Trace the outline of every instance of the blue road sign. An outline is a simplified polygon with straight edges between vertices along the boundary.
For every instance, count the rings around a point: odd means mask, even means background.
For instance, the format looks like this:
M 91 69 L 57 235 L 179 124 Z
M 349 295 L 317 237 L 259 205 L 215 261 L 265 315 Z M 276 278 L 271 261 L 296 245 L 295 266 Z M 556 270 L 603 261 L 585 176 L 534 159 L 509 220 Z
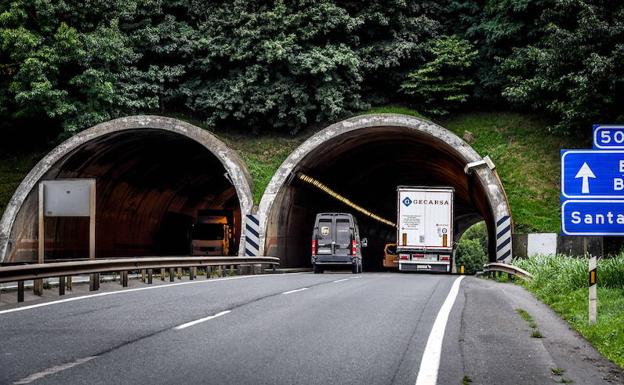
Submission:
M 562 231 L 563 235 L 610 236 L 624 235 L 624 200 L 568 200 L 562 203 L 561 214 Z
M 589 198 L 614 198 L 624 200 L 624 151 L 573 150 L 561 150 L 561 200 Z
M 624 126 L 620 125 L 593 125 L 593 148 L 596 149 L 612 150 L 619 149 L 624 149 Z

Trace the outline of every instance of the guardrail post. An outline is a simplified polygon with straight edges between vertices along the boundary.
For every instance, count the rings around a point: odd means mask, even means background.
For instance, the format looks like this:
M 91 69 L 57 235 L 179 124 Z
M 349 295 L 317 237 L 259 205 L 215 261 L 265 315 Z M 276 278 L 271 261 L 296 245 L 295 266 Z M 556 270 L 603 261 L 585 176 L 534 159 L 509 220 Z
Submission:
M 218 275 L 219 277 L 223 277 L 224 275 L 224 271 L 223 266 L 219 266 L 217 267 Z
M 190 280 L 194 280 L 195 279 L 196 267 L 190 267 L 189 270 L 189 278 Z
M 147 283 L 151 285 L 153 282 L 153 269 L 148 269 L 147 272 Z
M 33 294 L 38 296 L 42 296 L 43 294 L 43 279 L 34 279 L 33 282 Z
M 73 290 L 73 278 L 72 276 L 68 276 L 66 280 L 66 288 L 71 291 Z
M 182 268 L 177 268 L 177 276 L 178 280 L 181 280 L 182 278 Z
M 65 278 L 64 276 L 60 276 L 59 279 L 58 288 L 59 292 L 59 296 L 61 296 L 65 295 Z
M 164 281 L 165 279 L 165 268 L 161 268 L 160 271 L 160 277 L 161 281 Z
M 146 273 L 145 269 L 142 269 L 141 272 L 141 279 L 144 284 L 146 281 Z
M 174 268 L 169 268 L 169 274 L 170 282 L 174 282 L 175 280 L 175 275 Z
M 212 274 L 213 269 L 212 266 L 207 266 L 206 269 L 206 279 L 210 279 Z
M 91 291 L 95 291 L 99 290 L 99 273 L 94 273 L 90 274 L 90 286 L 89 290 Z
M 122 287 L 128 287 L 128 271 L 122 271 L 121 274 L 121 281 Z
M 18 287 L 17 298 L 17 302 L 24 302 L 24 281 L 18 281 Z

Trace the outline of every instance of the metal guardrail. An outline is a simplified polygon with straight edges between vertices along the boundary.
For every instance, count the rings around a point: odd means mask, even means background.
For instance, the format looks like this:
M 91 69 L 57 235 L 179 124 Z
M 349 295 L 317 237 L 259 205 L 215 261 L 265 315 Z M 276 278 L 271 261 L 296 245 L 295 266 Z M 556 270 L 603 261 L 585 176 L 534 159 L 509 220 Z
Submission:
M 484 265 L 482 274 L 490 274 L 496 272 L 506 273 L 526 280 L 529 280 L 533 278 L 532 274 L 520 268 L 510 264 L 500 263 L 491 263 Z
M 279 257 L 204 257 L 149 257 L 135 258 L 101 259 L 80 261 L 17 265 L 0 267 L 0 283 L 13 282 L 18 282 L 18 302 L 22 302 L 24 297 L 24 281 L 55 277 L 59 277 L 59 295 L 65 295 L 65 278 L 75 275 L 91 274 L 90 290 L 99 290 L 99 273 L 114 272 L 119 272 L 121 284 L 126 287 L 128 283 L 128 271 L 142 270 L 147 272 L 147 284 L 152 283 L 154 269 L 161 269 L 161 279 L 164 281 L 165 269 L 169 270 L 170 281 L 174 281 L 174 270 L 180 268 L 188 268 L 190 280 L 196 277 L 196 268 L 201 267 L 209 268 L 213 267 L 232 266 L 267 265 L 274 267 L 279 265 Z

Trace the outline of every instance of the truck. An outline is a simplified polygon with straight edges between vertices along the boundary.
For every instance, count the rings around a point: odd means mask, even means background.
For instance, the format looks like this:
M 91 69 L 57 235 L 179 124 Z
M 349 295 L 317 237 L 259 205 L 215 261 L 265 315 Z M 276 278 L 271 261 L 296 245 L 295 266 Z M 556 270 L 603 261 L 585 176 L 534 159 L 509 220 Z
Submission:
M 452 269 L 453 257 L 453 207 L 454 189 L 450 187 L 419 187 L 397 186 L 397 226 L 396 249 L 399 271 L 421 271 L 450 273 Z
M 232 210 L 198 210 L 196 219 L 192 227 L 191 236 L 191 255 L 202 256 L 225 256 L 229 255 L 232 236 Z

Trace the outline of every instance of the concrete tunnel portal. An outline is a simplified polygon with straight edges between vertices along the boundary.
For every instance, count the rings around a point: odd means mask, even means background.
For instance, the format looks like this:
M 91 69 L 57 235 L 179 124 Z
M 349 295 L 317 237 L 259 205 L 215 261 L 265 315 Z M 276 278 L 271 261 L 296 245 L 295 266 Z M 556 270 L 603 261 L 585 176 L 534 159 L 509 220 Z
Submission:
M 286 159 L 271 181 L 260 204 L 259 215 L 265 224 L 261 241 L 265 254 L 280 257 L 283 267 L 299 267 L 310 266 L 310 241 L 315 215 L 319 212 L 351 212 L 358 219 L 361 236 L 368 238 L 370 247 L 363 249 L 364 268 L 369 271 L 381 269 L 384 244 L 395 242 L 396 234 L 394 228 L 371 219 L 322 192 L 300 181 L 295 175 L 300 172 L 318 179 L 338 193 L 381 217 L 396 221 L 396 189 L 398 185 L 423 186 L 450 186 L 455 189 L 454 216 L 455 241 L 470 226 L 482 220 L 487 223 L 490 261 L 509 260 L 511 252 L 511 217 L 505 193 L 498 177 L 469 145 L 450 131 L 430 122 L 407 116 L 390 114 L 360 116 L 337 123 L 319 132 L 304 143 Z M 465 166 L 473 162 L 480 162 L 479 166 L 466 173 Z
M 243 216 L 251 210 L 251 179 L 241 159 L 231 150 L 207 131 L 179 120 L 155 116 L 135 116 L 109 121 L 77 134 L 54 149 L 35 167 L 18 188 L 6 209 L 0 228 L 0 257 L 3 262 L 32 262 L 37 260 L 37 227 L 38 199 L 36 186 L 40 180 L 72 178 L 96 178 L 96 258 L 156 255 L 189 255 L 189 232 L 199 209 L 218 209 L 232 212 L 233 226 L 233 243 L 230 248 L 230 255 L 242 254 L 241 233 Z M 87 257 L 88 253 L 88 218 L 47 218 L 45 223 L 46 245 L 46 260 L 62 260 Z

